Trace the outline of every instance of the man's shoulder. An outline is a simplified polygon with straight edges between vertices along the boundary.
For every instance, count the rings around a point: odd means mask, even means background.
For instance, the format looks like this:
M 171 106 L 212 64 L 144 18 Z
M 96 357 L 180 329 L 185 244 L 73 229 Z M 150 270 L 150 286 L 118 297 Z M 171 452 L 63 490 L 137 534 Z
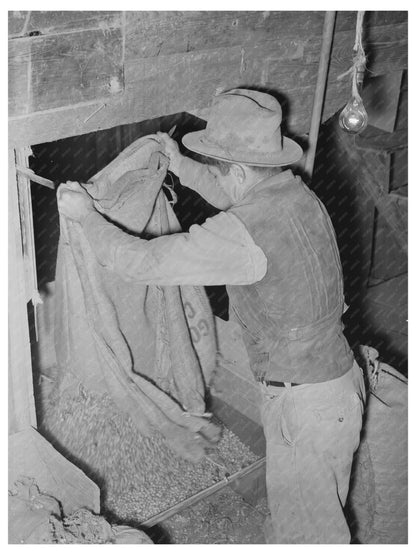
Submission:
M 297 205 L 301 204 L 301 199 L 308 196 L 307 188 L 299 177 L 295 177 L 293 174 L 286 179 L 280 182 L 271 178 L 255 187 L 242 201 L 232 207 L 233 210 L 258 212 L 259 216 L 272 212 L 281 216 L 285 213 L 292 210 L 296 210 Z

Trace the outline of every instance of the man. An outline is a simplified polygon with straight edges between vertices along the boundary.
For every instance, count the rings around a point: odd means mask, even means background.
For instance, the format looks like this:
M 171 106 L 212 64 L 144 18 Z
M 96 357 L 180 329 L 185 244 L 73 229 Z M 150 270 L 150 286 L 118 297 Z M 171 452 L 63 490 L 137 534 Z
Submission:
M 343 511 L 347 495 L 353 454 L 359 443 L 365 392 L 362 375 L 342 332 L 343 292 L 341 268 L 334 232 L 325 208 L 311 191 L 290 171 L 281 168 L 299 160 L 303 152 L 295 142 L 281 135 L 281 107 L 271 95 L 255 91 L 235 89 L 215 97 L 206 129 L 185 135 L 182 142 L 188 149 L 206 157 L 206 166 L 182 156 L 175 142 L 164 133 L 157 136 L 170 160 L 170 168 L 180 179 L 182 184 L 194 189 L 222 211 L 201 225 L 192 225 L 189 231 L 146 241 L 126 234 L 108 222 L 94 209 L 91 199 L 80 186 L 72 185 L 73 191 L 63 188 L 58 201 L 60 212 L 80 223 L 100 263 L 130 279 L 149 284 L 175 285 L 180 284 L 226 284 L 230 302 L 230 313 L 241 325 L 253 373 L 263 392 L 262 416 L 267 445 L 267 490 L 271 517 L 267 532 L 268 541 L 279 543 L 349 543 L 350 535 Z

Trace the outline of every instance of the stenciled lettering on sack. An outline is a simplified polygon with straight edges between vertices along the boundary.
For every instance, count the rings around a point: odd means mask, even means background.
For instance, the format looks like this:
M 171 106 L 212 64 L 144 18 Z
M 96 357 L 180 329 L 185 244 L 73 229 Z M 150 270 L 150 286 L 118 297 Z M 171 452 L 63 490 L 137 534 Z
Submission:
M 209 324 L 207 320 L 202 318 L 197 321 L 196 326 L 189 326 L 191 337 L 194 344 L 198 343 L 201 339 L 201 337 L 209 336 Z M 185 313 L 188 319 L 191 320 L 196 316 L 196 312 L 194 308 L 191 303 L 188 301 L 184 303 L 184 307 Z

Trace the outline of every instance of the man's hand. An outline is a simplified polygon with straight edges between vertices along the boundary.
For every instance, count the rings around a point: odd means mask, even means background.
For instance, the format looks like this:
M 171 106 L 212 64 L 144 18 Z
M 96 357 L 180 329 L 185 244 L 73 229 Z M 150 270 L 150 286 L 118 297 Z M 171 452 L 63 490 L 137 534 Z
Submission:
M 91 212 L 95 210 L 93 200 L 92 198 L 80 184 L 76 182 L 67 182 L 59 186 L 57 193 L 57 197 L 58 209 L 61 214 L 69 218 L 82 224 L 85 219 Z
M 170 137 L 167 133 L 157 132 L 157 136 L 161 143 L 164 149 L 164 152 L 170 161 L 169 165 L 169 169 L 177 176 L 181 160 L 183 156 L 180 152 L 177 142 Z

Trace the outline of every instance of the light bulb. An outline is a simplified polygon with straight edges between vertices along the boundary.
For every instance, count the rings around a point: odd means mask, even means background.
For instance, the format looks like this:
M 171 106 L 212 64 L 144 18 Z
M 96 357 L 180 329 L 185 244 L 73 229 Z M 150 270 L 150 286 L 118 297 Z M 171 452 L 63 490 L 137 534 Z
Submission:
M 368 116 L 363 103 L 360 97 L 354 97 L 354 95 L 341 112 L 339 118 L 339 126 L 345 131 L 351 134 L 357 134 L 363 131 L 368 126 Z

